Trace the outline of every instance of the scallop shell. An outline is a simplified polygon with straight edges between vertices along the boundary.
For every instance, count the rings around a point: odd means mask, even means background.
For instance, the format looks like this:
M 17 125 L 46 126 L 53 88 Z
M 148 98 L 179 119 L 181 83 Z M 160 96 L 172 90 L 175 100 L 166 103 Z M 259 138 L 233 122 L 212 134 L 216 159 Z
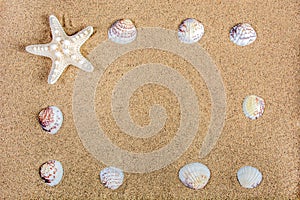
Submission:
M 190 44 L 193 43 L 198 42 L 202 37 L 204 33 L 204 27 L 200 22 L 195 19 L 191 18 L 187 18 L 189 19 L 185 19 L 180 25 L 178 31 L 178 37 L 181 42 Z
M 51 134 L 55 134 L 60 128 L 62 124 L 63 120 L 63 115 L 61 111 L 58 107 L 54 106 L 51 106 L 44 109 L 40 112 L 38 117 L 39 121 L 40 124 L 43 129 Z
M 189 188 L 197 190 L 205 187 L 205 186 L 208 182 L 210 178 L 210 171 L 208 168 L 208 167 L 203 164 L 199 163 L 195 162 L 197 163 L 191 163 L 186 165 L 180 169 L 179 174 L 179 178 L 182 183 Z
M 263 114 L 265 107 L 265 103 L 263 99 L 262 98 L 255 95 L 250 95 L 245 98 L 243 104 L 243 111 L 246 117 L 247 117 L 253 120 L 259 118 Z
M 250 44 L 256 40 L 257 36 L 256 32 L 255 31 L 250 24 L 244 23 L 240 23 L 233 27 L 230 32 L 230 40 L 237 45 L 241 46 L 245 46 Z
M 135 40 L 135 39 L 137 35 L 137 31 L 135 26 L 131 20 L 129 19 L 119 19 L 121 20 L 117 20 L 110 28 L 108 32 L 108 36 L 110 40 L 116 43 L 121 44 L 127 44 Z
M 124 175 L 122 170 L 115 167 L 108 167 L 101 170 L 100 175 L 100 179 L 102 184 L 106 187 L 110 189 L 114 190 L 118 188 L 122 185 L 124 179 Z
M 50 186 L 54 186 L 58 184 L 61 180 L 63 176 L 63 169 L 62 165 L 59 161 L 53 160 L 49 160 L 40 167 L 40 174 L 41 178 L 45 181 L 46 184 Z
M 245 166 L 241 168 L 240 168 L 237 173 L 237 177 L 239 182 L 242 187 L 247 188 L 254 188 L 258 186 L 262 180 L 262 176 L 261 172 L 257 169 L 253 167 L 249 166 Z

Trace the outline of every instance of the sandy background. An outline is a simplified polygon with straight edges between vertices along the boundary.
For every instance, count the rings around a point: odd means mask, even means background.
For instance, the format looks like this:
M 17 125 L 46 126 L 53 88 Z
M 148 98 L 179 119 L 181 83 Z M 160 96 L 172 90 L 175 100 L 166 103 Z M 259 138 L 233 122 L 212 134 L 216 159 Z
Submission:
M 299 48 L 299 1 L 254 1 L 250 0 L 234 1 L 162 1 L 135 2 L 126 0 L 119 3 L 112 1 L 13 1 L 1 1 L 1 92 L 1 159 L 0 170 L 1 176 L 0 199 L 67 199 L 140 198 L 149 199 L 168 198 L 189 199 L 220 198 L 241 199 L 258 197 L 263 198 L 296 199 L 299 194 Z M 200 100 L 199 105 L 203 116 L 199 133 L 190 147 L 178 160 L 165 168 L 148 174 L 133 174 L 125 173 L 125 183 L 116 192 L 105 189 L 99 182 L 99 171 L 106 166 L 92 157 L 82 144 L 75 127 L 72 112 L 72 98 L 74 82 L 79 68 L 69 67 L 55 85 L 47 85 L 47 78 L 51 65 L 51 59 L 30 54 L 24 51 L 26 45 L 50 42 L 51 37 L 48 19 L 50 14 L 56 15 L 69 35 L 74 34 L 90 24 L 96 31 L 80 50 L 86 56 L 102 41 L 107 40 L 107 30 L 114 21 L 120 18 L 131 18 L 138 27 L 160 27 L 175 30 L 183 19 L 190 17 L 196 18 L 204 24 L 206 32 L 199 44 L 208 51 L 222 75 L 227 97 L 227 112 L 224 130 L 217 144 L 209 155 L 203 159 L 198 159 L 199 150 L 209 123 L 210 104 Z M 130 111 L 136 123 L 142 125 L 149 123 L 146 113 L 150 105 L 158 102 L 165 106 L 171 120 L 167 121 L 166 127 L 170 134 L 163 132 L 148 141 L 135 140 L 119 133 L 111 115 L 108 96 L 116 82 L 126 70 L 119 67 L 126 65 L 133 67 L 153 59 L 182 72 L 197 90 L 196 92 L 200 99 L 210 99 L 204 80 L 193 69 L 176 56 L 154 50 L 139 50 L 120 58 L 109 67 L 100 81 L 95 100 L 100 125 L 117 145 L 128 150 L 138 152 L 146 152 L 162 147 L 170 141 L 179 122 L 177 99 L 168 89 L 150 84 L 138 90 L 130 101 Z M 204 190 L 194 191 L 183 186 L 177 178 L 177 173 L 181 166 L 194 161 L 199 161 L 209 166 L 212 175 L 209 183 Z M 64 124 L 57 135 L 49 135 L 42 131 L 37 121 L 36 117 L 40 110 L 49 105 L 59 106 L 64 114 Z M 245 48 L 238 47 L 229 41 L 229 29 L 238 22 L 247 22 L 253 25 L 258 35 L 257 41 Z M 50 159 L 56 159 L 62 162 L 65 172 L 62 182 L 53 188 L 46 185 L 41 181 L 38 171 L 40 165 Z M 248 190 L 240 187 L 236 179 L 236 171 L 243 165 L 251 165 L 260 169 L 263 174 L 263 181 L 257 189 Z M 264 98 L 266 102 L 266 109 L 262 118 L 253 122 L 245 118 L 241 109 L 243 98 L 250 94 L 255 94 Z M 107 105 L 103 110 L 101 105 Z M 146 102 L 144 96 L 149 97 Z

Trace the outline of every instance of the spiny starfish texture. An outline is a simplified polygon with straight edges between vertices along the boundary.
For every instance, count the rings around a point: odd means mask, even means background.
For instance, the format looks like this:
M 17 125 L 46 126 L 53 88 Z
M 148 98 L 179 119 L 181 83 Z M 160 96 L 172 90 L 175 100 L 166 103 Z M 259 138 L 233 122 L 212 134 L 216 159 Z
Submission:
M 33 54 L 47 57 L 51 58 L 52 62 L 52 66 L 51 71 L 48 77 L 48 83 L 53 84 L 57 81 L 67 66 L 73 65 L 83 70 L 88 72 L 92 72 L 94 68 L 90 62 L 85 58 L 84 58 L 80 52 L 80 48 L 86 40 L 90 37 L 93 32 L 93 27 L 89 26 L 84 29 L 76 34 L 71 36 L 68 36 L 63 29 L 57 18 L 52 15 L 49 18 L 51 31 L 52 35 L 52 41 L 47 44 L 43 44 L 31 45 L 26 47 L 26 51 Z

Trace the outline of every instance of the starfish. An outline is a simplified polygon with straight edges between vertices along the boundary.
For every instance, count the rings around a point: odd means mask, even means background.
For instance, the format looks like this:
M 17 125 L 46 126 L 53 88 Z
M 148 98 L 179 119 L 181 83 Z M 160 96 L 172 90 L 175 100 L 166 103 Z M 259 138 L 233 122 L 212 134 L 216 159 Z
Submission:
M 54 15 L 50 15 L 49 19 L 52 36 L 52 40 L 49 44 L 44 44 L 30 45 L 26 47 L 26 51 L 33 54 L 47 57 L 51 58 L 52 62 L 52 67 L 50 73 L 48 77 L 48 83 L 53 84 L 57 81 L 65 69 L 70 65 L 75 66 L 83 70 L 88 72 L 92 72 L 94 68 L 90 62 L 85 58 L 84 58 L 80 52 L 80 48 L 86 40 L 90 37 L 93 32 L 93 27 L 89 26 L 74 35 L 70 36 L 66 34 L 58 20 Z

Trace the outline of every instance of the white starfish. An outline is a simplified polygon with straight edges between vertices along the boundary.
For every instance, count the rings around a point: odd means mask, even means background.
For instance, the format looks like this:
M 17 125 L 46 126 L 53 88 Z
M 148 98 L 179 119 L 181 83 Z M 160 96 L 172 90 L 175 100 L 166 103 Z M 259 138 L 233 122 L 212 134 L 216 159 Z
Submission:
M 84 29 L 76 34 L 71 36 L 68 36 L 63 29 L 57 18 L 53 14 L 49 18 L 51 31 L 52 35 L 52 41 L 47 44 L 43 44 L 31 45 L 26 47 L 26 51 L 33 54 L 37 55 L 44 56 L 51 58 L 52 62 L 52 66 L 51 71 L 48 77 L 48 83 L 53 84 L 57 81 L 67 66 L 73 65 L 83 70 L 88 72 L 92 72 L 94 68 L 90 62 L 85 58 L 84 58 L 80 52 L 80 48 L 86 40 L 90 37 L 93 32 L 93 27 L 89 26 Z

